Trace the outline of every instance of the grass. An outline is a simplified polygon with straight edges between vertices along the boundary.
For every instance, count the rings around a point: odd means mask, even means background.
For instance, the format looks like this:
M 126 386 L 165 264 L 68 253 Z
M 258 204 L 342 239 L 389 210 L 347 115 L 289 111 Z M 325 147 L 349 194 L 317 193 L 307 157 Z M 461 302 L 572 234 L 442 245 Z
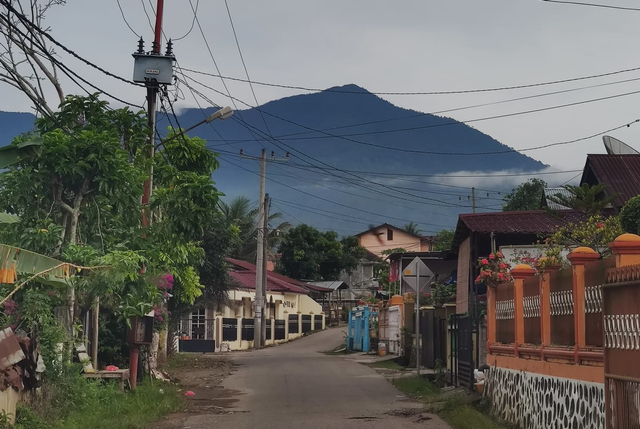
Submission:
M 433 384 L 425 377 L 406 377 L 393 380 L 393 384 L 401 391 L 408 395 L 425 403 L 443 402 L 443 407 L 436 413 L 455 429 L 511 429 L 512 426 L 503 424 L 496 421 L 486 414 L 473 407 L 472 405 L 462 402 L 460 398 L 451 397 L 447 398 L 440 393 L 440 389 Z
M 386 360 L 377 362 L 370 364 L 371 367 L 376 368 L 381 368 L 393 370 L 404 371 L 407 369 L 406 367 L 401 365 L 398 363 L 398 359 L 393 359 L 389 360 Z
M 169 383 L 156 381 L 152 384 L 148 381 L 139 385 L 134 392 L 121 393 L 114 383 L 103 384 L 97 381 L 82 379 L 83 383 L 74 380 L 73 388 L 65 391 L 65 387 L 52 389 L 52 395 L 61 395 L 62 398 L 53 398 L 51 402 L 30 408 L 22 407 L 18 409 L 15 429 L 144 429 L 165 415 L 184 408 L 184 399 L 176 386 Z

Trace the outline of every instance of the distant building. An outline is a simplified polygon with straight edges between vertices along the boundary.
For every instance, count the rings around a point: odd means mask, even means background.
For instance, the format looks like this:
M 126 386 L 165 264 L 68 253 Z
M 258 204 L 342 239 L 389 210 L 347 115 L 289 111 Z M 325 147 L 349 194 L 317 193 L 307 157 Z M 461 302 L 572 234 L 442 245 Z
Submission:
M 387 223 L 369 229 L 356 235 L 359 239 L 360 245 L 376 256 L 382 256 L 382 251 L 401 248 L 409 252 L 425 252 L 433 250 L 434 237 L 415 235 Z

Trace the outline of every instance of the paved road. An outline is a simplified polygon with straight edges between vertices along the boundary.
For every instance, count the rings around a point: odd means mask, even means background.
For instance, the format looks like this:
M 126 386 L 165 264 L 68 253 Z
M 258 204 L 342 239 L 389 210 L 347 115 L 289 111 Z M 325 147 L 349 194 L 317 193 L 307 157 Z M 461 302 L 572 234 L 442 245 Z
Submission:
M 320 352 L 331 350 L 343 341 L 342 329 L 331 329 L 290 343 L 258 351 L 234 354 L 233 359 L 238 366 L 236 371 L 221 383 L 230 407 L 228 414 L 206 414 L 192 415 L 181 422 L 183 428 L 197 429 L 212 428 L 244 429 L 293 428 L 311 429 L 330 428 L 419 428 L 443 429 L 450 428 L 436 417 L 416 424 L 417 417 L 399 417 L 386 414 L 391 411 L 416 408 L 420 406 L 409 400 L 390 383 L 371 368 L 338 356 L 329 356 Z

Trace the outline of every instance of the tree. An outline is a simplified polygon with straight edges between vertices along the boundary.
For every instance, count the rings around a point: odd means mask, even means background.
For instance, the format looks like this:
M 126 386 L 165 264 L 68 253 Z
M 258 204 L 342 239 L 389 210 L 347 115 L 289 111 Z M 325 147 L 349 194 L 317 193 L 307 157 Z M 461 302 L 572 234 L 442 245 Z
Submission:
M 580 186 L 572 185 L 564 185 L 563 188 L 570 193 L 568 196 L 560 194 L 551 195 L 547 197 L 548 200 L 561 205 L 584 213 L 591 216 L 601 213 L 604 208 L 616 199 L 619 195 L 604 196 L 606 185 L 602 183 L 592 186 L 585 183 Z
M 435 237 L 434 244 L 434 251 L 443 251 L 450 250 L 453 242 L 455 232 L 452 230 L 448 230 L 444 229 L 437 233 Z
M 420 236 L 422 231 L 420 229 L 417 223 L 413 222 L 410 222 L 403 227 L 404 230 L 410 234 L 418 236 Z
M 637 234 L 640 232 L 640 195 L 630 199 L 622 208 L 619 215 L 621 227 L 628 233 Z
M 332 231 L 323 233 L 308 225 L 303 224 L 291 229 L 284 235 L 278 250 L 282 255 L 278 262 L 277 271 L 292 278 L 310 280 L 337 280 L 343 270 L 349 271 L 354 269 L 358 262 L 365 255 L 366 250 L 359 245 L 356 237 L 347 237 L 338 242 L 338 234 Z
M 256 258 L 258 227 L 258 219 L 259 211 L 258 207 L 253 208 L 249 199 L 244 196 L 238 196 L 229 203 L 221 202 L 220 207 L 225 220 L 229 225 L 233 225 L 238 228 L 239 238 L 231 253 L 235 257 L 239 259 L 255 262 Z M 283 216 L 281 213 L 277 212 L 269 215 L 269 233 L 267 251 L 270 252 L 279 245 L 282 236 L 290 227 L 289 222 L 282 222 L 274 226 L 272 224 Z
M 64 101 L 65 95 L 57 75 L 62 67 L 48 41 L 43 23 L 46 14 L 53 6 L 65 4 L 65 0 L 30 0 L 29 5 L 29 10 L 24 9 L 21 1 L 11 0 L 7 4 L 0 7 L 0 80 L 24 93 L 32 102 L 37 112 L 45 116 L 51 115 L 58 103 Z M 55 102 L 47 102 L 48 96 L 52 91 L 56 96 Z M 9 8 L 16 9 L 20 14 L 14 13 Z
M 504 196 L 503 211 L 519 211 L 538 210 L 544 193 L 544 189 L 547 187 L 547 183 L 543 180 L 535 178 L 532 178 L 521 184 L 512 190 L 512 192 Z

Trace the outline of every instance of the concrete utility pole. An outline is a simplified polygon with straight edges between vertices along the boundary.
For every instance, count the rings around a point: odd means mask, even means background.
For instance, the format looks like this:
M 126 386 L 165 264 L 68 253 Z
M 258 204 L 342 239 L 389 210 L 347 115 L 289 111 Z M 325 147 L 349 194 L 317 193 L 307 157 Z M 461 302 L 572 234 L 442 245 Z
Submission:
M 420 264 L 416 264 L 416 301 L 416 365 L 417 375 L 420 376 L 420 293 L 421 289 L 420 284 Z
M 472 207 L 473 213 L 476 213 L 476 204 L 475 191 L 475 187 L 472 187 Z
M 266 327 L 265 308 L 267 271 L 266 268 L 266 249 L 267 245 L 266 241 L 268 225 L 268 214 L 267 197 L 265 193 L 266 168 L 267 160 L 266 149 L 262 148 L 261 157 L 245 156 L 243 150 L 240 151 L 240 156 L 247 159 L 260 160 L 261 164 L 260 181 L 259 210 L 257 234 L 256 277 L 256 290 L 254 320 L 254 348 L 257 349 L 264 347 L 264 340 L 266 337 Z M 285 158 L 277 159 L 273 150 L 269 161 L 288 161 L 289 157 L 288 151 Z
M 264 213 L 263 217 L 264 221 L 262 226 L 263 230 L 263 244 L 262 248 L 263 252 L 263 256 L 261 294 L 265 300 L 261 320 L 261 328 L 259 332 L 260 340 L 261 343 L 264 347 L 266 340 L 266 319 L 268 303 L 266 299 L 267 283 L 268 244 L 269 234 L 269 226 L 268 226 L 270 206 L 270 200 L 268 192 L 264 199 Z

